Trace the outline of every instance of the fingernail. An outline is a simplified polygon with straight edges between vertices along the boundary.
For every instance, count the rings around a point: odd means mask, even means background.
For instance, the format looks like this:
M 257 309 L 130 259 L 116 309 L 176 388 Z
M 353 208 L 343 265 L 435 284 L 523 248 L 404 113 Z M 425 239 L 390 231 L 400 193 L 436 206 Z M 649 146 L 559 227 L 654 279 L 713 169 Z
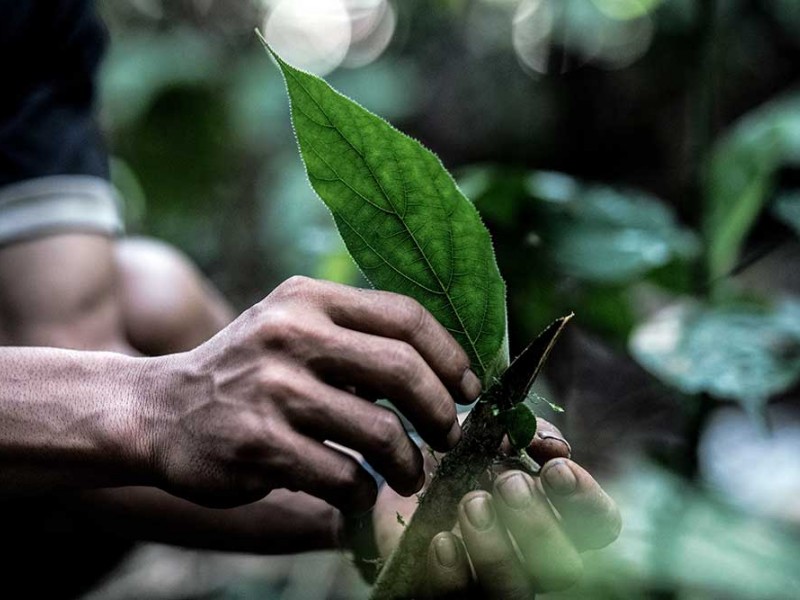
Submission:
M 481 495 L 471 499 L 465 504 L 464 509 L 469 522 L 478 530 L 484 530 L 489 528 L 493 522 L 494 518 L 494 510 L 487 496 Z
M 480 381 L 476 374 L 469 368 L 464 371 L 461 381 L 461 391 L 466 400 L 471 402 L 478 398 L 482 390 L 482 386 Z
M 454 542 L 451 536 L 447 534 L 443 534 L 436 537 L 434 544 L 434 551 L 437 559 L 440 564 L 445 567 L 452 567 L 456 565 L 458 558 L 458 552 Z
M 520 473 L 516 473 L 506 477 L 498 485 L 498 489 L 503 500 L 510 508 L 520 509 L 526 507 L 530 504 L 533 498 L 530 486 L 524 476 Z
M 566 496 L 571 494 L 577 489 L 577 480 L 571 468 L 562 460 L 552 461 L 545 467 L 543 474 L 545 482 L 552 491 L 559 495 Z
M 560 453 L 568 458 L 571 457 L 571 447 L 567 441 L 562 437 L 552 433 L 546 432 L 538 432 L 537 435 L 543 440 L 554 442 L 563 445 L 565 451 Z
M 449 448 L 453 449 L 452 448 L 460 441 L 462 432 L 460 424 L 456 421 L 452 426 L 447 436 L 446 440 Z

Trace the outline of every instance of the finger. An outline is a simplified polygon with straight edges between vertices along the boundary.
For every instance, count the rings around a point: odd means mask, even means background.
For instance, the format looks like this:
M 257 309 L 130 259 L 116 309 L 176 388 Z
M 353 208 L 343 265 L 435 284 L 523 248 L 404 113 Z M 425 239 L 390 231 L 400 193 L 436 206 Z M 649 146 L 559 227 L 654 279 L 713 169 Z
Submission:
M 480 586 L 486 598 L 518 599 L 534 597 L 530 585 L 512 545 L 505 528 L 499 520 L 495 511 L 491 495 L 483 490 L 465 495 L 459 505 L 459 523 L 468 554 L 473 565 Z
M 329 283 L 330 294 L 337 300 L 329 305 L 329 314 L 335 323 L 343 327 L 379 336 L 393 338 L 407 342 L 415 348 L 459 402 L 469 403 L 475 400 L 481 392 L 481 380 L 469 369 L 470 361 L 466 352 L 446 329 L 426 310 L 416 301 L 406 296 L 383 291 L 365 290 Z
M 292 448 L 276 456 L 264 459 L 265 466 L 279 473 L 278 479 L 283 487 L 292 491 L 302 491 L 321 499 L 347 514 L 362 513 L 371 508 L 376 502 L 377 488 L 374 478 L 351 457 L 309 438 L 293 434 L 291 438 L 283 441 L 282 448 Z
M 509 471 L 498 477 L 495 483 L 495 504 L 503 524 L 512 533 L 522 555 L 526 570 L 535 583 L 536 590 L 540 592 L 562 590 L 576 583 L 582 572 L 582 560 L 568 537 L 562 529 L 545 496 L 536 486 L 532 478 L 522 471 Z
M 313 379 L 303 384 L 304 396 L 290 399 L 298 405 L 288 411 L 292 423 L 302 432 L 315 438 L 339 443 L 362 454 L 372 467 L 384 477 L 389 485 L 399 493 L 408 496 L 418 492 L 424 483 L 423 457 L 418 447 L 408 436 L 398 416 L 390 410 L 375 405 L 353 395 Z
M 545 464 L 541 473 L 542 486 L 550 501 L 562 517 L 562 526 L 579 549 L 596 549 L 604 547 L 615 540 L 621 531 L 622 523 L 619 509 L 616 504 L 585 469 L 568 459 L 556 459 Z
M 319 352 L 315 367 L 328 376 L 348 379 L 347 384 L 378 390 L 393 402 L 414 425 L 422 437 L 435 449 L 444 451 L 453 447 L 460 437 L 460 429 L 453 399 L 436 375 L 415 349 L 407 343 L 337 327 L 334 333 L 326 337 L 324 352 Z
M 468 594 L 472 585 L 472 577 L 469 562 L 461 541 L 452 532 L 441 532 L 433 538 L 429 546 L 425 581 L 426 597 L 433 599 L 443 599 L 461 600 Z
M 554 458 L 563 457 L 569 458 L 571 454 L 571 448 L 559 429 L 544 419 L 537 418 L 537 432 L 526 450 L 529 455 L 538 463 L 541 465 Z

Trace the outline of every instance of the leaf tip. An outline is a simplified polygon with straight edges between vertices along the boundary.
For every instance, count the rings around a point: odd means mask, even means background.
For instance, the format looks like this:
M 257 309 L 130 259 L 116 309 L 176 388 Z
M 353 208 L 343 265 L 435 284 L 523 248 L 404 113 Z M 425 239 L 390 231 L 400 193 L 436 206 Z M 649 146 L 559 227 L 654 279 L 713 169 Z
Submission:
M 285 63 L 277 53 L 271 46 L 260 29 L 257 26 L 254 30 L 255 34 L 261 43 L 264 48 L 280 68 L 282 69 Z

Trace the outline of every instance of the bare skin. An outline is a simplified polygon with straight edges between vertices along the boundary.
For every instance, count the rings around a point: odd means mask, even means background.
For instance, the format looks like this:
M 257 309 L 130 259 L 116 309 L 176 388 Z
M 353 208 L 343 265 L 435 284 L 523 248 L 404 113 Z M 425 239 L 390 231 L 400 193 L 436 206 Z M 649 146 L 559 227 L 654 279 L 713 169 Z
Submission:
M 0 344 L 53 346 L 168 355 L 157 359 L 134 358 L 108 353 L 73 354 L 51 349 L 0 348 L 3 372 L 12 364 L 21 388 L 0 397 L 3 410 L 12 405 L 33 430 L 45 423 L 38 439 L 16 426 L 14 442 L 6 442 L 9 428 L 0 428 L 0 443 L 16 448 L 18 457 L 41 455 L 35 469 L 21 460 L 4 468 L 0 489 L 32 493 L 73 488 L 141 485 L 81 492 L 60 498 L 92 513 L 103 525 L 134 537 L 197 547 L 267 553 L 336 547 L 340 542 L 341 510 L 362 510 L 375 502 L 374 482 L 353 459 L 321 442 L 332 439 L 362 452 L 396 490 L 384 487 L 375 512 L 379 536 L 385 515 L 395 519 L 394 505 L 383 500 L 417 492 L 423 483 L 423 457 L 392 414 L 363 399 L 377 393 L 394 399 L 434 448 L 446 451 L 459 437 L 453 401 L 470 401 L 480 392 L 463 351 L 429 314 L 407 298 L 297 278 L 283 285 L 224 329 L 232 314 L 221 298 L 180 255 L 153 242 L 120 243 L 87 234 L 64 234 L 0 249 Z M 428 573 L 433 597 L 451 589 L 453 569 L 433 562 Z M 49 380 L 50 410 L 40 403 L 47 389 L 31 395 L 30 381 Z M 467 552 L 481 556 L 482 541 L 465 538 Z M 590 477 L 586 498 L 606 497 Z M 60 381 L 48 377 L 56 364 L 64 364 Z M 25 389 L 27 403 L 8 404 Z M 460 577 L 459 590 L 476 585 Z M 243 506 L 218 511 L 201 506 Z M 525 583 L 519 594 L 537 589 Z M 39 366 L 24 373 L 31 360 Z M 74 466 L 65 477 L 64 464 Z

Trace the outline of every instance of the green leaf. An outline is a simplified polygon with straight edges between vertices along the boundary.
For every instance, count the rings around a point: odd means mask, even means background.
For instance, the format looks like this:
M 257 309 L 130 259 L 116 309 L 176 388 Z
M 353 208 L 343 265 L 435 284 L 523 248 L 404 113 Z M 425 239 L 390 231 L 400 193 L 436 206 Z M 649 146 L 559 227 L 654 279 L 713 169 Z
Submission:
M 514 360 L 510 366 L 485 394 L 486 397 L 496 399 L 500 410 L 506 410 L 525 400 L 566 325 L 575 315 L 571 313 L 554 321 L 531 342 Z
M 637 361 L 661 379 L 687 393 L 705 392 L 717 398 L 736 400 L 750 412 L 758 412 L 770 397 L 786 390 L 800 379 L 800 302 L 785 300 L 772 307 L 741 305 L 711 307 L 692 303 L 683 303 L 667 308 L 637 330 L 631 338 L 630 349 Z
M 742 118 L 716 146 L 712 155 L 707 193 L 709 204 L 705 227 L 708 244 L 708 269 L 712 280 L 720 280 L 734 267 L 742 245 L 773 190 L 775 174 L 780 167 L 786 164 L 800 164 L 800 95 L 796 94 L 768 103 Z
M 581 183 L 561 173 L 535 172 L 528 180 L 528 192 L 539 201 L 539 208 L 544 214 L 537 233 L 542 248 L 561 272 L 586 281 L 605 284 L 618 284 L 637 279 L 657 268 L 668 264 L 677 258 L 691 258 L 698 253 L 697 239 L 691 232 L 678 226 L 673 212 L 657 199 L 641 191 L 615 189 L 607 186 Z
M 524 449 L 530 444 L 537 430 L 537 423 L 536 416 L 532 408 L 525 403 L 518 403 L 509 410 L 503 413 L 501 417 L 506 428 L 508 437 L 510 442 L 515 449 Z
M 699 240 L 693 232 L 680 226 L 673 211 L 659 199 L 642 191 L 589 183 L 559 172 L 538 171 L 530 172 L 508 167 L 472 166 L 459 172 L 459 183 L 469 194 L 482 214 L 493 226 L 512 231 L 512 235 L 520 235 L 515 229 L 520 223 L 533 223 L 535 228 L 527 231 L 525 242 L 535 254 L 554 267 L 558 273 L 600 285 L 619 285 L 640 278 L 648 273 L 681 260 L 686 261 L 699 255 Z
M 296 136 L 311 185 L 330 210 L 346 246 L 369 281 L 378 288 L 407 295 L 421 302 L 458 340 L 470 356 L 474 371 L 487 383 L 504 370 L 508 363 L 505 287 L 497 267 L 489 234 L 472 204 L 463 195 L 437 157 L 426 148 L 334 90 L 322 80 L 288 65 L 268 47 L 286 80 Z

